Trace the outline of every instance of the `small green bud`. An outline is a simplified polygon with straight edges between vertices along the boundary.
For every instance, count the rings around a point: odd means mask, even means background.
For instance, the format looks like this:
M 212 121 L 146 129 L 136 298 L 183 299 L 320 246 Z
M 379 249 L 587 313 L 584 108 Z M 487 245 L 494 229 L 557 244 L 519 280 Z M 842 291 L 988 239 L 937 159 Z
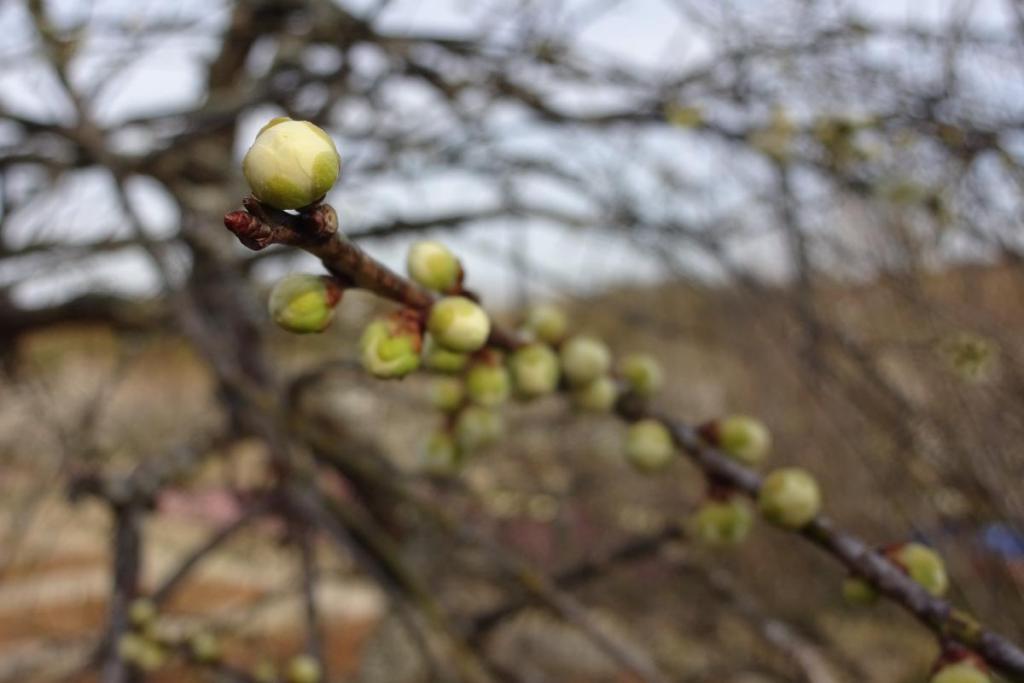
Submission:
M 288 662 L 286 673 L 286 678 L 289 683 L 319 683 L 322 676 L 322 671 L 319 662 L 313 657 L 307 654 L 302 654 L 294 657 Z
M 771 473 L 763 481 L 758 500 L 761 511 L 766 519 L 782 526 L 795 529 L 804 527 L 818 514 L 821 504 L 820 490 L 814 478 L 805 470 L 798 468 L 782 468 Z
M 551 345 L 556 345 L 565 339 L 568 329 L 568 320 L 564 311 L 559 307 L 549 304 L 542 304 L 532 307 L 528 312 L 525 327 L 531 332 L 538 341 Z
M 158 616 L 158 611 L 156 606 L 150 599 L 144 598 L 139 598 L 131 602 L 129 609 L 129 620 L 134 627 L 143 628 L 153 624 Z
M 842 594 L 844 599 L 847 604 L 855 606 L 863 606 L 870 605 L 877 601 L 878 593 L 872 585 L 862 578 L 853 576 L 845 578 L 842 585 Z
M 602 376 L 585 385 L 572 389 L 571 396 L 573 406 L 580 410 L 597 413 L 607 413 L 611 411 L 618 397 L 618 389 L 614 380 L 607 376 Z
M 422 359 L 424 367 L 439 372 L 452 374 L 460 372 L 465 368 L 469 361 L 469 357 L 467 354 L 450 351 L 441 347 L 436 343 L 430 334 L 424 336 Z
M 648 397 L 654 395 L 661 389 L 664 379 L 660 364 L 652 356 L 645 354 L 631 354 L 624 357 L 619 364 L 619 373 L 629 386 L 630 390 L 639 396 Z
M 136 633 L 125 633 L 118 642 L 118 652 L 123 660 L 145 672 L 153 672 L 163 667 L 166 662 L 166 653 L 160 645 Z
M 407 256 L 407 269 L 411 278 L 423 287 L 431 290 L 445 292 L 458 284 L 462 273 L 461 267 L 458 260 L 446 246 L 436 241 L 418 241 L 411 246 Z
M 449 475 L 458 469 L 460 461 L 457 444 L 450 434 L 442 430 L 431 435 L 423 445 L 421 452 L 421 456 L 423 467 L 427 472 L 437 475 Z
M 930 683 L 992 683 L 991 677 L 977 664 L 970 660 L 966 660 L 944 666 L 937 671 L 930 679 Z
M 291 274 L 278 281 L 271 291 L 268 303 L 268 312 L 275 323 L 287 331 L 298 334 L 323 332 L 332 320 L 334 309 L 342 297 L 342 289 L 329 277 L 304 274 Z
M 456 440 L 459 449 L 466 454 L 471 453 L 496 443 L 504 435 L 504 424 L 501 415 L 497 412 L 491 409 L 476 405 L 472 405 L 464 408 L 457 419 L 455 428 Z
M 737 544 L 746 539 L 753 525 L 753 514 L 750 504 L 742 497 L 733 495 L 726 500 L 709 500 L 704 502 L 691 518 L 691 523 L 694 535 L 706 544 L 720 546 Z
M 221 648 L 218 639 L 212 634 L 206 631 L 200 631 L 191 635 L 188 640 L 189 649 L 193 658 L 197 661 L 203 663 L 213 663 L 217 661 L 221 658 Z
M 701 435 L 710 443 L 737 460 L 749 466 L 757 465 L 764 460 L 771 447 L 771 435 L 767 428 L 757 419 L 741 415 L 735 415 L 710 422 L 701 428 Z
M 564 343 L 560 351 L 563 372 L 571 384 L 577 386 L 586 385 L 602 376 L 607 374 L 611 364 L 611 353 L 604 343 L 592 337 L 582 335 L 573 337 Z
M 427 326 L 429 331 L 438 345 L 450 351 L 468 353 L 476 351 L 484 346 L 490 333 L 490 321 L 486 313 L 479 305 L 467 298 L 459 296 L 451 296 L 443 298 L 434 304 L 430 311 Z
M 361 338 L 361 358 L 363 367 L 374 376 L 383 379 L 403 377 L 419 368 L 420 359 L 421 335 L 416 325 L 400 317 L 393 317 L 386 319 L 377 319 L 370 323 L 364 331 Z
M 508 371 L 496 358 L 483 361 L 476 362 L 467 373 L 466 380 L 467 393 L 470 400 L 475 404 L 487 407 L 495 407 L 506 402 L 510 394 L 510 379 Z
M 546 344 L 532 343 L 515 351 L 510 358 L 509 365 L 511 371 L 512 381 L 518 395 L 525 398 L 533 398 L 551 394 L 557 389 L 560 373 L 559 363 L 557 354 Z
M 670 463 L 674 454 L 674 445 L 670 432 L 660 421 L 652 419 L 645 419 L 636 422 L 629 426 L 627 434 L 626 447 L 627 460 L 637 469 L 644 472 L 654 472 L 662 469 Z
M 937 597 L 944 595 L 948 589 L 949 583 L 944 561 L 939 554 L 929 547 L 919 543 L 913 542 L 901 546 L 891 553 L 892 558 L 913 580 L 919 584 L 930 594 Z
M 243 160 L 243 172 L 253 193 L 260 201 L 279 209 L 297 209 L 311 204 L 323 197 L 333 186 L 340 172 L 340 158 L 330 135 L 309 121 L 297 121 L 278 116 L 262 128 Z
M 431 392 L 432 405 L 439 410 L 446 413 L 451 413 L 456 411 L 462 406 L 465 395 L 465 387 L 460 379 L 452 377 L 442 377 L 435 380 L 432 385 Z

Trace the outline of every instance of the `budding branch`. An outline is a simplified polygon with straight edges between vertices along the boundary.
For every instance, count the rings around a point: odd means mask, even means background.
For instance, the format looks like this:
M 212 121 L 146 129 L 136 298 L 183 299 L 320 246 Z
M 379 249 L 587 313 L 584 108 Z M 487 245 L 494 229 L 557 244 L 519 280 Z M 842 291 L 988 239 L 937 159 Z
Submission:
M 992 631 L 945 600 L 931 595 L 898 566 L 856 536 L 839 528 L 835 522 L 822 514 L 795 533 L 834 557 L 853 574 L 867 581 L 882 594 L 903 607 L 944 641 L 952 641 L 977 653 L 994 669 L 1016 681 L 1024 681 L 1024 650 L 1006 638 Z M 434 297 L 414 283 L 390 270 L 340 233 L 336 211 L 327 204 L 319 204 L 295 215 L 271 208 L 250 197 L 244 201 L 245 210 L 225 215 L 225 225 L 247 247 L 256 251 L 273 244 L 283 244 L 301 249 L 319 258 L 326 269 L 343 286 L 363 288 L 404 306 L 425 312 L 434 304 Z M 642 400 L 627 394 L 617 405 L 617 415 L 628 421 L 650 418 L 658 419 L 669 429 L 676 444 L 711 480 L 725 484 L 752 497 L 756 497 L 762 483 L 759 474 L 704 442 L 693 427 L 670 417 L 650 411 Z M 523 345 L 517 336 L 494 326 L 488 344 L 508 351 Z

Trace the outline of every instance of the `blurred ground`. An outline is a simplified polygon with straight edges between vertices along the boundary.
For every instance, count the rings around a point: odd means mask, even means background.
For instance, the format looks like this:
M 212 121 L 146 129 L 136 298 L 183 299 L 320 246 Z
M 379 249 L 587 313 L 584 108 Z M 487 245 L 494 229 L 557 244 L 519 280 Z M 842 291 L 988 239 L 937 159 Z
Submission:
M 805 465 L 820 476 L 831 513 L 879 545 L 913 535 L 924 536 L 951 558 L 956 600 L 1017 639 L 1024 637 L 1022 560 L 982 546 L 985 524 L 1003 521 L 1020 494 L 1021 448 L 989 471 L 931 456 L 928 432 L 909 443 L 892 437 L 881 415 L 849 408 L 859 385 L 841 372 L 828 381 L 802 364 L 798 331 L 785 316 L 786 291 L 760 297 L 669 285 L 619 292 L 575 305 L 580 328 L 605 336 L 617 351 L 644 350 L 659 356 L 672 379 L 660 403 L 693 422 L 730 410 L 762 415 L 776 433 L 775 461 Z M 71 506 L 60 488 L 61 474 L 92 461 L 129 468 L 137 455 L 201 432 L 219 419 L 208 376 L 179 342 L 118 339 L 100 328 L 63 327 L 21 339 L 14 383 L 3 391 L 0 415 L 0 548 L 0 681 L 89 680 L 75 673 L 101 625 L 108 577 L 106 548 L 109 520 L 89 502 Z M 841 574 L 831 562 L 770 528 L 759 528 L 750 544 L 725 554 L 677 547 L 675 562 L 628 566 L 579 593 L 604 618 L 695 681 L 801 680 L 793 666 L 763 635 L 777 615 L 826 655 L 837 681 L 920 682 L 936 649 L 929 636 L 893 607 L 851 611 L 837 597 Z M 682 462 L 657 482 L 625 470 L 618 455 L 620 427 L 614 420 L 573 416 L 553 403 L 513 410 L 507 443 L 470 464 L 463 476 L 479 505 L 496 518 L 491 532 L 547 569 L 563 567 L 628 534 L 649 531 L 678 518 L 701 496 L 699 482 Z M 877 346 L 886 378 L 912 397 L 916 408 L 940 406 L 951 429 L 997 439 L 982 421 L 1005 391 L 1015 391 L 1007 360 L 1016 356 L 1024 317 L 1024 289 L 1016 267 L 961 270 L 928 280 L 927 291 L 944 309 L 944 318 L 913 319 L 900 305 L 889 284 L 834 287 L 828 294 L 833 318 L 852 322 L 884 341 Z M 229 653 L 242 659 L 283 657 L 297 648 L 301 613 L 294 562 L 280 547 L 280 529 L 257 525 L 214 556 L 171 603 L 172 621 L 187 625 L 199 618 L 230 634 Z M 383 596 L 344 559 L 325 551 L 323 596 L 332 674 L 337 680 L 420 681 L 423 675 Z M 261 481 L 260 454 L 252 444 L 239 443 L 159 502 L 159 514 L 150 516 L 145 562 L 146 584 L 153 585 L 212 530 L 232 517 L 224 489 L 251 487 Z M 434 424 L 425 402 L 426 384 L 416 379 L 375 392 L 359 373 L 343 368 L 318 385 L 321 409 L 339 416 L 357 435 L 376 439 L 401 467 L 415 468 L 418 439 Z M 528 611 L 512 622 L 491 643 L 498 659 L 539 680 L 584 681 L 626 680 L 574 633 Z M 370 304 L 347 305 L 339 328 L 318 339 L 275 338 L 283 374 L 350 356 L 353 333 Z M 971 319 L 997 324 L 993 342 L 1002 364 L 981 381 L 956 375 L 941 341 L 961 330 L 978 331 Z M 487 586 L 446 581 L 443 559 L 427 539 L 410 539 L 408 550 L 446 603 L 467 612 L 495 601 Z M 702 566 L 721 571 L 737 592 L 731 603 L 713 589 Z M 83 420 L 95 422 L 95 445 L 80 453 L 76 440 Z M 976 489 L 979 479 L 1006 506 L 998 509 Z M 908 428 L 927 432 L 930 423 L 919 417 Z M 173 671 L 154 680 L 190 680 Z M 46 674 L 25 677 L 41 663 Z

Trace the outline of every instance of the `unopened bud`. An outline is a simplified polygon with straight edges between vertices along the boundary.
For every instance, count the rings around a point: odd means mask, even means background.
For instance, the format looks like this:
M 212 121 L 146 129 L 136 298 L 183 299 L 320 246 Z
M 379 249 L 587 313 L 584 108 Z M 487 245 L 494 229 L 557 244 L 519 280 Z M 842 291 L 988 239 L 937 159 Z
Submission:
M 446 246 L 436 241 L 418 241 L 411 246 L 407 256 L 407 269 L 411 278 L 425 288 L 440 292 L 447 291 L 459 283 L 462 271 L 458 260 Z
M 510 380 L 508 371 L 498 359 L 490 359 L 484 361 L 476 362 L 470 369 L 466 377 L 466 383 L 468 398 L 475 404 L 487 407 L 495 407 L 507 401 L 510 393 Z
M 462 371 L 469 362 L 469 355 L 462 353 L 450 351 L 439 346 L 430 334 L 424 336 L 422 358 L 423 366 L 437 372 L 453 374 Z
M 855 606 L 864 606 L 872 604 L 877 601 L 878 594 L 875 588 L 863 578 L 853 576 L 845 578 L 842 585 L 842 594 L 844 599 L 847 604 Z
M 150 625 L 156 620 L 158 613 L 156 606 L 151 599 L 143 598 L 139 598 L 131 602 L 129 609 L 129 620 L 135 627 L 144 628 Z
M 400 316 L 395 316 L 388 318 L 375 320 L 368 325 L 361 338 L 361 359 L 363 367 L 374 376 L 383 379 L 403 377 L 419 368 L 420 358 L 421 336 L 416 324 Z
M 459 409 L 463 403 L 465 396 L 465 388 L 461 379 L 453 377 L 441 377 L 433 381 L 431 389 L 431 400 L 434 407 L 445 413 L 452 413 Z
M 500 414 L 491 409 L 476 405 L 464 407 L 456 421 L 455 432 L 457 445 L 464 454 L 469 454 L 496 443 L 504 435 L 504 423 Z
M 627 460 L 637 469 L 644 472 L 654 472 L 662 469 L 670 463 L 674 454 L 674 445 L 670 432 L 660 421 L 652 419 L 645 419 L 636 422 L 629 426 L 627 434 L 626 447 Z
M 322 670 L 318 661 L 313 657 L 307 654 L 302 654 L 294 657 L 288 662 L 286 673 L 286 678 L 289 683 L 319 683 L 322 676 Z
M 611 364 L 611 353 L 604 343 L 592 337 L 580 335 L 571 338 L 562 345 L 560 352 L 563 373 L 571 384 L 575 386 L 585 385 L 607 374 Z
M 334 310 L 342 296 L 342 290 L 330 277 L 305 274 L 291 274 L 278 281 L 271 290 L 268 305 L 268 311 L 273 321 L 279 326 L 289 332 L 300 334 L 322 332 L 328 327 L 332 319 Z
M 972 659 L 949 664 L 941 667 L 930 679 L 930 683 L 992 683 L 992 679 L 979 662 Z
M 607 413 L 611 411 L 618 397 L 618 389 L 614 380 L 607 376 L 602 376 L 585 385 L 574 388 L 571 393 L 572 405 L 580 410 L 597 413 Z
M 821 505 L 821 495 L 816 480 L 806 471 L 799 468 L 783 468 L 774 471 L 766 477 L 762 483 L 758 499 L 760 510 L 766 519 L 782 526 L 795 529 L 804 527 L 817 516 Z
M 123 660 L 145 672 L 152 672 L 161 668 L 166 662 L 166 653 L 160 645 L 136 633 L 126 633 L 118 640 L 118 653 Z
M 655 358 L 646 354 L 631 354 L 624 357 L 619 364 L 619 373 L 628 385 L 631 391 L 639 396 L 648 397 L 654 395 L 661 389 L 664 379 L 661 367 Z
M 451 435 L 447 432 L 439 431 L 431 435 L 423 445 L 421 452 L 421 457 L 423 469 L 432 474 L 439 475 L 449 475 L 457 470 L 460 459 L 457 445 Z
M 546 344 L 538 343 L 532 343 L 517 350 L 512 354 L 509 363 L 513 384 L 518 395 L 525 398 L 533 398 L 551 394 L 557 389 L 560 373 L 559 363 L 557 354 Z
M 201 631 L 191 635 L 188 640 L 189 649 L 193 658 L 200 663 L 212 663 L 218 661 L 221 656 L 221 648 L 218 639 L 211 633 L 205 631 Z
M 479 305 L 467 298 L 459 296 L 449 296 L 441 299 L 431 307 L 427 325 L 429 331 L 438 345 L 450 351 L 468 353 L 476 351 L 484 346 L 490 333 L 490 321 L 486 313 Z
M 528 312 L 525 326 L 534 336 L 537 340 L 550 345 L 556 345 L 565 339 L 568 329 L 568 320 L 564 311 L 559 307 L 549 304 L 541 304 L 531 308 Z
M 924 588 L 930 594 L 937 597 L 944 595 L 948 589 L 949 583 L 944 561 L 939 554 L 932 549 L 920 543 L 912 542 L 900 546 L 889 553 L 892 560 L 900 566 L 913 580 Z
M 753 515 L 750 503 L 738 495 L 733 495 L 724 500 L 706 500 L 691 517 L 692 530 L 695 536 L 706 544 L 719 546 L 737 544 L 746 539 L 753 525 Z
M 701 436 L 711 444 L 742 463 L 752 466 L 758 464 L 764 460 L 771 448 L 771 435 L 763 423 L 755 418 L 741 415 L 735 415 L 709 422 L 700 428 Z
M 272 120 L 261 129 L 243 160 L 243 172 L 253 193 L 260 201 L 279 209 L 297 209 L 311 204 L 323 197 L 335 183 L 340 170 L 340 158 L 332 139 L 322 129 L 307 121 L 294 121 L 284 116 Z

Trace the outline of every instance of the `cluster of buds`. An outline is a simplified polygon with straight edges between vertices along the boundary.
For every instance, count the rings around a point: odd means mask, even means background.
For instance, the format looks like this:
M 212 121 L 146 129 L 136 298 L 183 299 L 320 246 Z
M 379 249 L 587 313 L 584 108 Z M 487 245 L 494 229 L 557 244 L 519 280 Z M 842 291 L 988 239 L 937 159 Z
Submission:
M 220 643 L 216 636 L 207 631 L 201 630 L 186 634 L 174 633 L 162 628 L 156 604 L 146 598 L 138 598 L 129 605 L 128 616 L 131 629 L 122 636 L 117 645 L 119 654 L 124 661 L 144 672 L 153 672 L 164 667 L 173 654 L 179 654 L 198 664 L 209 666 L 221 661 L 222 653 Z

